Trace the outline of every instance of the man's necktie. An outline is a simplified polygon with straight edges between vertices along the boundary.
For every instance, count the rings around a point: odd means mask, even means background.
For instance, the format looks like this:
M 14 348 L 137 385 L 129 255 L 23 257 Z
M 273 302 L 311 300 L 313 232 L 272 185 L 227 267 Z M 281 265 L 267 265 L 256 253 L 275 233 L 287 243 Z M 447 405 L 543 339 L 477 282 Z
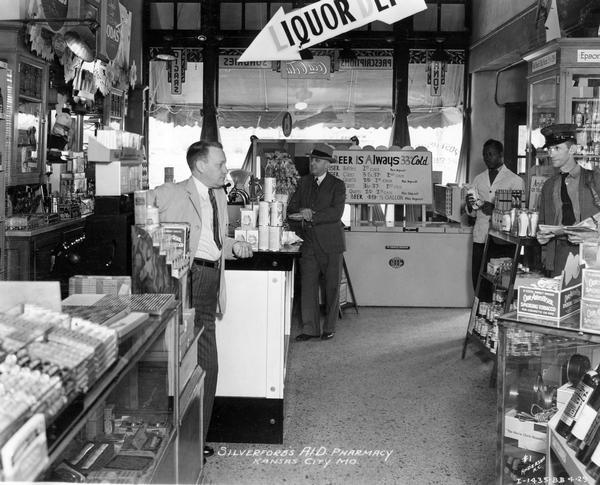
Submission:
M 492 185 L 495 179 L 498 174 L 498 169 L 489 169 L 489 175 L 490 185 Z
M 222 248 L 222 244 L 219 232 L 219 225 L 218 210 L 215 196 L 212 188 L 208 189 L 209 198 L 211 203 L 213 214 L 213 235 L 214 241 L 218 249 L 221 250 Z
M 561 191 L 560 191 L 562 206 L 562 225 L 568 226 L 575 223 L 575 217 L 572 202 L 569 196 L 566 183 L 566 178 L 569 174 L 561 172 Z

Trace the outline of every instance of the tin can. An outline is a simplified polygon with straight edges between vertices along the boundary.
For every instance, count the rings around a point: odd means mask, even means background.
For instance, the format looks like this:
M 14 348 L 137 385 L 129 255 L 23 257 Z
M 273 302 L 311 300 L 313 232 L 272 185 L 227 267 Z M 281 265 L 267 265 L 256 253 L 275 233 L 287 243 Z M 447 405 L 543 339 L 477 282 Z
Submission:
M 147 207 L 146 205 L 146 225 L 150 226 L 159 224 L 159 208 L 152 205 L 148 205 Z
M 269 249 L 269 226 L 264 225 L 260 225 L 258 231 L 258 249 L 261 250 L 265 251 Z
M 139 191 L 134 191 L 134 219 L 136 225 L 145 225 L 147 220 L 147 208 L 148 204 L 147 197 L 147 190 L 141 190 Z
M 259 201 L 258 218 L 258 222 L 259 226 L 268 226 L 270 222 L 270 209 L 269 202 L 265 201 Z
M 509 211 L 503 211 L 502 216 L 501 230 L 505 232 L 510 232 L 512 226 L 511 225 L 512 222 L 511 217 L 511 212 Z
M 274 200 L 274 197 L 276 185 L 276 179 L 273 177 L 265 177 L 264 180 L 263 193 L 263 197 L 264 201 L 271 202 Z
M 282 226 L 269 226 L 268 231 L 268 249 L 271 251 L 279 251 L 281 248 L 281 244 Z
M 525 209 L 521 209 L 518 214 L 518 237 L 525 237 L 528 235 L 529 227 L 529 221 L 530 221 L 528 213 Z
M 528 236 L 535 237 L 537 232 L 539 214 L 538 211 L 531 211 L 529 214 L 529 221 Z
M 270 210 L 270 226 L 274 226 L 279 227 L 283 226 L 283 203 L 279 201 L 274 201 L 269 204 Z

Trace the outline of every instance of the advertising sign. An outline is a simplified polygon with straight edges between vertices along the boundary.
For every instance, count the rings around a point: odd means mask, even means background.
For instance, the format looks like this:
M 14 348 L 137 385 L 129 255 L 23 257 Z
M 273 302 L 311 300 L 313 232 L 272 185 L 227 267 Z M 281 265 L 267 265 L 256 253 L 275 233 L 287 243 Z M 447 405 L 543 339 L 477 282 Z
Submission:
M 432 204 L 432 153 L 427 151 L 401 150 L 392 151 L 378 150 L 337 150 L 333 153 L 338 163 L 330 163 L 329 172 L 345 181 L 347 193 L 346 198 L 347 203 L 416 204 Z

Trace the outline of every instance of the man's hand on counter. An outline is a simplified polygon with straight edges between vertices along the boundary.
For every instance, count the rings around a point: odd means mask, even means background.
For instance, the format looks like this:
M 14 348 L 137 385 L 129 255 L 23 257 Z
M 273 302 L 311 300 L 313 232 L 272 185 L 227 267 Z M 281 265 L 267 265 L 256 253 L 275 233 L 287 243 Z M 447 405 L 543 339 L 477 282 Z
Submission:
M 251 244 L 247 242 L 243 241 L 236 241 L 233 245 L 232 249 L 234 255 L 238 258 L 248 258 L 252 257 L 253 253 Z

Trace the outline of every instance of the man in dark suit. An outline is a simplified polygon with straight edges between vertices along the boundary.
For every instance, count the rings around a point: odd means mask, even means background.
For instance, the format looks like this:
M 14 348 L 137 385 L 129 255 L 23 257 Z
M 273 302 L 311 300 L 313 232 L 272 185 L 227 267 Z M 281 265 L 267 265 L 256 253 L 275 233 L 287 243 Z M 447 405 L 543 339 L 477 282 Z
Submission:
M 252 257 L 252 249 L 249 243 L 235 240 L 227 236 L 228 217 L 226 196 L 223 187 L 227 173 L 226 158 L 221 144 L 217 142 L 200 141 L 192 144 L 188 149 L 186 157 L 191 173 L 190 179 L 177 183 L 166 183 L 149 192 L 149 201 L 154 203 L 159 209 L 160 222 L 186 222 L 190 224 L 190 237 L 189 244 L 191 260 L 192 293 L 192 304 L 195 309 L 195 327 L 204 329 L 198 341 L 198 363 L 205 372 L 203 411 L 203 429 L 205 438 L 210 424 L 218 376 L 218 358 L 215 331 L 216 315 L 224 313 L 226 302 L 224 268 L 225 259 Z M 205 445 L 204 456 L 211 456 L 215 451 L 210 447 Z
M 329 161 L 335 161 L 333 154 L 334 148 L 329 145 L 320 143 L 315 145 L 310 155 L 310 174 L 302 177 L 295 192 L 290 199 L 288 206 L 289 219 L 300 221 L 299 235 L 303 240 L 300 263 L 301 279 L 301 302 L 302 332 L 296 337 L 296 341 L 305 341 L 313 338 L 330 339 L 334 336 L 339 304 L 339 288 L 345 247 L 344 226 L 341 220 L 345 205 L 346 189 L 342 180 L 328 173 Z M 324 279 L 325 289 L 325 306 L 326 312 L 322 334 L 320 327 L 319 294 L 319 284 L 321 275 Z

